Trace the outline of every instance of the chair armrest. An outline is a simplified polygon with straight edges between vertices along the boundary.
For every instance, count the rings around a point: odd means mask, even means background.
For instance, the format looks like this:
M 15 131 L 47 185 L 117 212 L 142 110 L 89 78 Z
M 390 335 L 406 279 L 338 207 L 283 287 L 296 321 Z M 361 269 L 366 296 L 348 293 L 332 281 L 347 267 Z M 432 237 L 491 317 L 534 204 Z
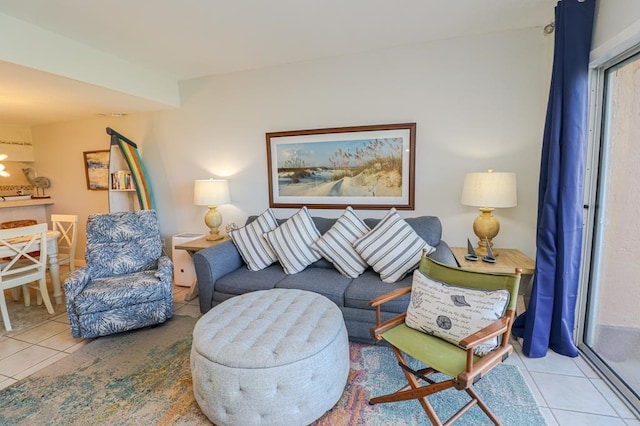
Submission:
M 406 313 L 402 313 L 387 320 L 383 322 L 375 324 L 377 325 L 370 328 L 370 332 L 373 339 L 377 341 L 382 340 L 381 334 L 405 322 Z
M 91 279 L 91 271 L 89 267 L 82 267 L 77 269 L 66 278 L 64 282 L 64 289 L 66 302 L 66 306 L 71 332 L 73 337 L 80 337 L 80 325 L 74 304 L 75 299 L 83 290 L 90 281 Z
M 459 342 L 459 346 L 465 349 L 472 349 L 482 343 L 490 339 L 503 334 L 508 330 L 509 322 L 509 318 L 505 316 L 495 321 L 478 331 L 466 337 Z
M 91 279 L 90 268 L 88 267 L 79 267 L 71 274 L 65 279 L 64 284 L 65 297 L 66 297 L 68 303 L 74 299 L 81 292 Z
M 467 353 L 466 370 L 458 376 L 458 381 L 460 385 L 465 387 L 469 386 L 475 382 L 477 376 L 481 376 L 508 357 L 513 350 L 512 346 L 505 341 L 495 349 L 491 351 L 476 362 L 474 362 L 474 348 L 487 340 L 500 335 L 503 335 L 508 332 L 511 320 L 509 316 L 504 316 L 475 333 L 461 340 L 458 344 L 465 349 Z
M 457 377 L 457 384 L 456 388 L 460 389 L 467 388 L 473 385 L 477 379 L 481 377 L 496 366 L 504 361 L 513 351 L 513 348 L 510 344 L 506 346 L 500 346 L 473 364 L 473 349 L 471 348 L 467 350 L 467 366 L 465 371 L 460 373 Z
M 411 292 L 412 288 L 410 287 L 403 287 L 379 296 L 369 301 L 369 305 L 376 308 L 376 325 L 370 329 L 372 337 L 377 341 L 381 339 L 380 334 L 389 329 L 404 322 L 404 320 L 406 313 L 401 314 L 395 317 L 389 319 L 384 322 L 381 321 L 381 305 Z
M 373 307 L 378 307 L 383 304 L 411 292 L 412 288 L 410 287 L 403 287 L 384 294 L 377 297 L 369 301 L 368 304 Z
M 174 266 L 172 262 L 168 256 L 164 256 L 158 257 L 157 268 L 157 275 L 162 281 L 166 281 L 168 279 L 171 283 L 173 272 Z
M 76 313 L 74 303 L 76 298 L 84 289 L 91 280 L 91 267 L 85 266 L 75 270 L 75 271 L 64 280 L 64 294 L 67 306 L 67 314 L 69 317 L 69 326 L 71 329 L 71 335 L 74 337 L 80 337 L 80 322 Z

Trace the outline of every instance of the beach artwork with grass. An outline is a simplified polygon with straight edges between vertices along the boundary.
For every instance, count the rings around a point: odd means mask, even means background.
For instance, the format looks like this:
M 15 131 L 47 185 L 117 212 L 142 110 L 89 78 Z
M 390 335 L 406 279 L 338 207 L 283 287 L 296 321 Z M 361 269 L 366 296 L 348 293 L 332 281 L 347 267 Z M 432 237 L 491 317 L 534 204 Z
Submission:
M 381 209 L 393 207 L 400 209 L 413 209 L 415 169 L 415 123 L 393 124 L 290 131 L 267 133 L 267 152 L 270 207 L 292 208 L 306 206 L 310 208 L 345 208 L 349 206 L 356 208 Z
M 402 195 L 403 157 L 403 138 L 391 137 L 389 138 L 346 140 L 321 142 L 284 144 L 277 146 L 278 169 L 278 192 L 279 196 L 328 197 L 397 197 Z

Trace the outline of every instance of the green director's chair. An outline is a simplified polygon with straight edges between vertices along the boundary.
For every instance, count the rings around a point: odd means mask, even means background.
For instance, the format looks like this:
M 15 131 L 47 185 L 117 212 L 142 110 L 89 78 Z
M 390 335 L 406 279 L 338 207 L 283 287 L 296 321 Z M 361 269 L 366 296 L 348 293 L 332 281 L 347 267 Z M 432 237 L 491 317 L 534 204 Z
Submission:
M 451 388 L 465 391 L 472 399 L 443 424 L 451 424 L 477 404 L 493 423 L 500 424 L 498 419 L 473 389 L 473 385 L 497 365 L 503 362 L 513 350 L 509 340 L 515 314 L 521 270 L 516 269 L 514 274 L 495 274 L 466 270 L 441 264 L 423 255 L 418 271 L 414 272 L 413 287 L 400 289 L 378 297 L 369 302 L 376 310 L 377 324 L 371 331 L 375 340 L 384 340 L 390 344 L 408 382 L 406 386 L 392 394 L 372 398 L 369 403 L 374 404 L 417 399 L 434 425 L 443 425 L 426 396 Z M 458 308 L 464 309 L 487 304 L 485 295 L 494 294 L 503 298 L 500 313 L 492 312 L 487 324 L 474 329 L 475 324 L 470 326 L 472 331 L 468 334 L 462 334 L 462 338 L 438 337 L 439 331 L 455 327 L 456 318 L 449 319 L 449 312 Z M 412 292 L 412 298 L 407 312 L 385 321 L 381 321 L 381 305 L 402 295 Z M 420 324 L 416 327 L 416 318 L 423 319 L 421 310 L 417 315 L 417 306 L 426 308 L 425 318 L 433 313 L 437 318 L 434 326 Z M 416 371 L 409 367 L 405 358 L 405 354 L 424 364 L 426 368 Z M 424 292 L 423 282 L 440 287 L 435 293 Z M 436 373 L 443 373 L 449 377 L 436 383 L 431 376 Z M 448 303 L 452 304 L 439 314 L 437 310 Z M 416 277 L 420 280 L 417 288 Z

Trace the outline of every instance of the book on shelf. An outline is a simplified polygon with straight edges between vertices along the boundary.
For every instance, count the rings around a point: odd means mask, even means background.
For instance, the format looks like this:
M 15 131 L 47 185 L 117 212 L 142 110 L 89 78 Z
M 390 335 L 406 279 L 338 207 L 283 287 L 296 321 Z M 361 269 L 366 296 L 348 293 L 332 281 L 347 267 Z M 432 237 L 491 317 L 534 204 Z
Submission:
M 123 170 L 119 170 L 111 173 L 111 188 L 114 190 L 134 190 L 133 183 L 131 173 L 128 171 Z

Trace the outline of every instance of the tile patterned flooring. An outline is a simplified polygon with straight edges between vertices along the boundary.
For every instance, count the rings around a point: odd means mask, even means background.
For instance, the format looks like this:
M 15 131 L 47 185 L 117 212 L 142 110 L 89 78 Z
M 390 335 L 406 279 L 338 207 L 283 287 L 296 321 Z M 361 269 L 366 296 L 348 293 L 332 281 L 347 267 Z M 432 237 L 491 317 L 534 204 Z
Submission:
M 640 425 L 640 420 L 636 416 L 597 373 L 580 357 L 573 359 L 550 352 L 545 358 L 531 359 L 524 356 L 520 346 L 515 343 L 515 353 L 507 361 L 521 369 L 549 425 Z M 0 336 L 0 390 L 55 362 L 82 347 L 89 340 L 72 338 L 69 332 L 67 315 L 65 313 L 54 316 L 42 323 L 10 336 Z M 182 315 L 200 316 L 198 299 L 184 303 L 184 296 L 188 289 L 184 287 L 174 287 L 175 313 Z

